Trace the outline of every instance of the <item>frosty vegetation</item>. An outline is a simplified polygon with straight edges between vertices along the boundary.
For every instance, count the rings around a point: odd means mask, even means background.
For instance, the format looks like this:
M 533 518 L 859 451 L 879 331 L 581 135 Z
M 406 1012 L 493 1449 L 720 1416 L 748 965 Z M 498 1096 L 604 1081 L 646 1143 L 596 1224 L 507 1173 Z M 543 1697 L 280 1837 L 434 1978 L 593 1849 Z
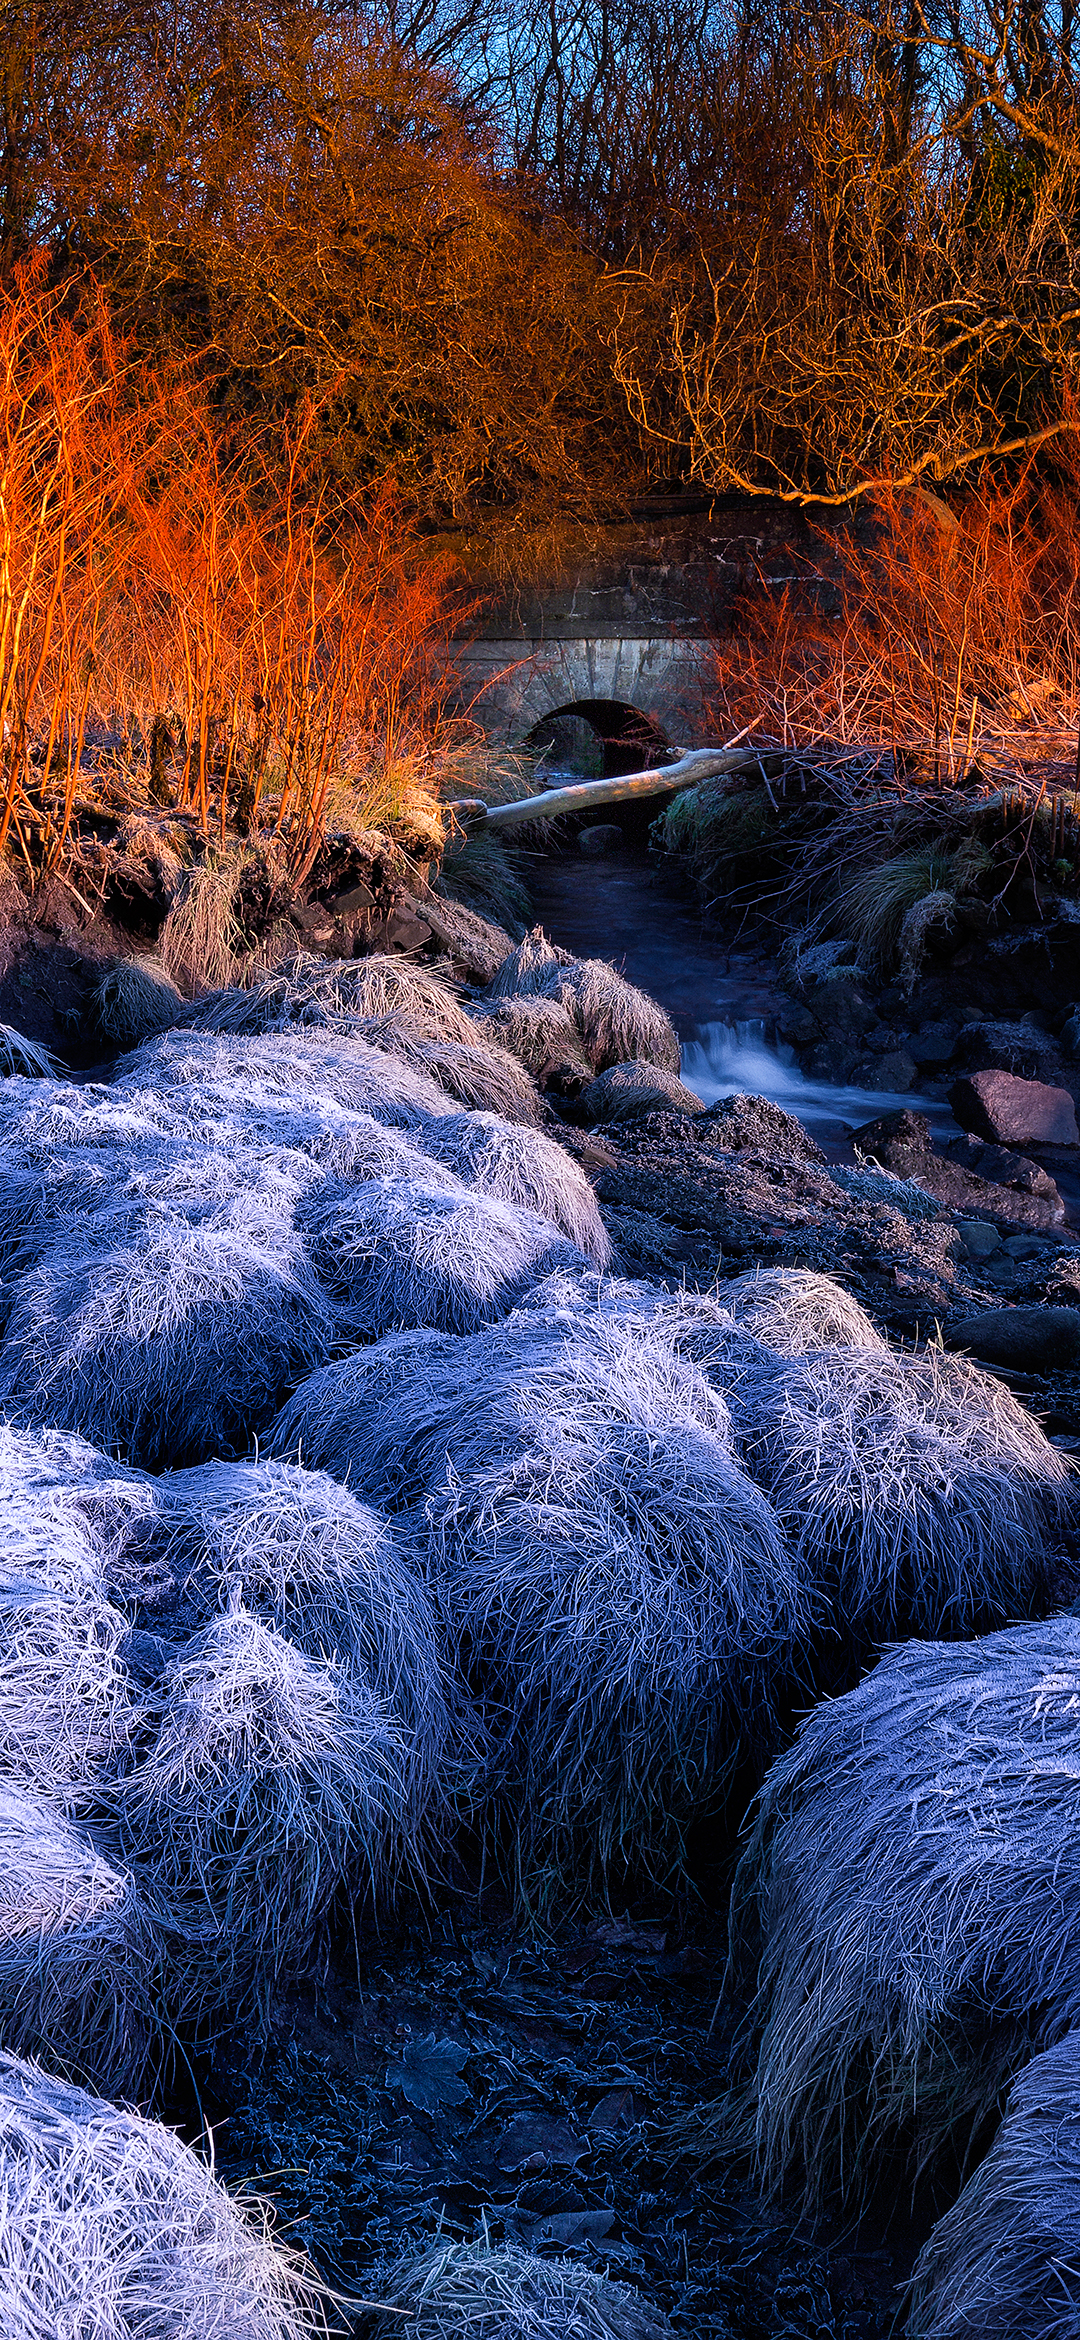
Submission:
M 528 1060 L 541 1024 L 562 1018 L 587 1066 L 673 1069 L 673 1034 L 660 1012 L 600 963 L 573 963 L 533 933 L 471 1007 L 436 973 L 390 962 L 292 962 L 254 987 L 172 1006 L 166 984 L 102 987 L 97 1014 L 138 1040 L 106 1084 L 15 1068 L 0 1086 L 0 1504 L 0 2045 L 0 2166 L 8 2209 L 0 2245 L 0 2321 L 31 2340 L 25 2298 L 68 2298 L 92 2272 L 107 2340 L 153 2331 L 211 2340 L 223 2287 L 245 2299 L 244 2333 L 296 2340 L 313 2302 L 288 2258 L 169 2133 L 67 2083 L 146 2100 L 175 2055 L 240 2018 L 259 2036 L 289 1984 L 325 1972 L 344 1933 L 442 1893 L 465 1828 L 527 1921 L 686 1881 L 688 1831 L 739 1817 L 732 1782 L 761 1788 L 736 1894 L 734 1948 L 754 1986 L 741 2123 L 768 2186 L 854 2202 L 901 2156 L 922 2167 L 981 2138 L 1014 2074 L 1080 2022 L 1075 1792 L 1080 1623 L 1045 1613 L 1047 1576 L 1070 1505 L 1069 1467 L 1035 1419 L 990 1375 L 934 1349 L 901 1355 L 839 1284 L 803 1271 L 740 1275 L 707 1294 L 619 1276 L 593 1188 L 539 1111 Z M 488 2241 L 449 2243 L 388 2275 L 385 2300 L 418 2334 L 652 2340 L 665 2324 L 635 2287 Z M 1055 2233 L 1034 2099 L 1019 2092 L 985 2167 L 928 2247 L 915 2292 L 919 2332 L 959 2340 L 955 2269 L 981 2267 L 1006 2196 L 1018 2298 L 1031 2281 L 1026 2233 Z M 462 1065 L 487 1058 L 529 1108 L 462 1107 Z M 815 1707 L 788 1744 L 789 1713 L 871 1662 L 858 1687 Z M 932 1635 L 871 1660 L 883 1637 Z

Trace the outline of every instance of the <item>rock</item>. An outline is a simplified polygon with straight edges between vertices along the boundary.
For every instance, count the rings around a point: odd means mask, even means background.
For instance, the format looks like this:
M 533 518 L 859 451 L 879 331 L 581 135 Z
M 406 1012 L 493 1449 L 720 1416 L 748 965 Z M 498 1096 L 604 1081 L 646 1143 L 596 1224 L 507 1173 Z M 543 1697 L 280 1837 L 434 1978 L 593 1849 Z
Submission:
M 908 1036 L 906 1048 L 918 1069 L 927 1071 L 941 1068 L 948 1064 L 955 1050 L 957 1038 L 957 1025 L 945 1022 L 931 1022 L 923 1026 L 918 1033 Z
M 1074 1008 L 1063 1026 L 1059 1035 L 1059 1045 L 1063 1053 L 1073 1058 L 1080 1057 L 1080 1008 Z
M 1080 1308 L 1063 1306 L 1021 1306 L 987 1311 L 973 1317 L 950 1320 L 943 1335 L 948 1348 L 966 1350 L 985 1363 L 1040 1374 L 1071 1370 L 1080 1364 Z
M 990 1257 L 1002 1248 L 1002 1239 L 996 1227 L 985 1221 L 959 1219 L 957 1223 L 957 1231 L 966 1254 L 972 1260 L 982 1260 Z
M 872 1157 L 897 1176 L 914 1177 L 933 1159 L 929 1120 L 913 1110 L 901 1108 L 877 1117 L 852 1131 L 853 1144 L 862 1155 Z
M 749 1095 L 737 1095 L 720 1101 L 703 1115 L 699 1133 L 704 1143 L 734 1152 L 747 1151 L 793 1162 L 820 1163 L 826 1158 L 798 1121 L 767 1100 Z
M 1036 1081 L 1025 1080 L 1000 1069 L 988 1069 L 957 1080 L 949 1091 L 949 1103 L 960 1126 L 994 1143 L 1018 1146 L 1033 1143 L 1075 1145 L 1080 1143 L 1075 1106 L 1068 1091 Z
M 1000 1149 L 984 1148 L 974 1139 L 951 1141 L 950 1156 L 942 1157 L 933 1150 L 928 1119 L 910 1109 L 898 1109 L 862 1125 L 851 1134 L 857 1150 L 897 1176 L 913 1180 L 948 1209 L 998 1223 L 1048 1229 L 1063 1222 L 1065 1206 L 1052 1180 L 1045 1180 L 1051 1192 L 1018 1192 L 972 1171 L 966 1163 L 950 1158 L 956 1145 L 970 1145 L 980 1157 L 984 1152 L 1008 1165 L 1023 1160 Z
M 1065 1206 L 1054 1179 L 1041 1165 L 1004 1147 L 988 1145 L 969 1133 L 948 1142 L 948 1157 L 978 1177 L 1012 1190 L 1041 1198 L 1052 1206 L 1058 1224 L 1064 1219 Z
M 910 1092 L 917 1078 L 917 1066 L 912 1057 L 904 1050 L 892 1049 L 877 1060 L 869 1077 L 868 1085 L 871 1089 L 894 1094 Z
M 1028 1079 L 1051 1079 L 1059 1066 L 1060 1050 L 1058 1044 L 1037 1024 L 1025 1019 L 1013 1022 L 986 1020 L 973 1021 L 961 1030 L 956 1046 L 957 1060 L 970 1070 L 1003 1070 Z
M 623 841 L 622 829 L 615 823 L 596 823 L 579 830 L 577 842 L 579 852 L 589 858 L 601 857 L 618 849 Z
M 1017 1234 L 1006 1238 L 1004 1242 L 1004 1250 L 1013 1261 L 1024 1262 L 1043 1255 L 1046 1247 L 1037 1236 Z
M 609 1067 L 585 1088 L 578 1099 L 578 1110 L 590 1121 L 609 1122 L 664 1109 L 698 1115 L 705 1110 L 700 1098 L 674 1074 L 648 1063 L 635 1061 Z

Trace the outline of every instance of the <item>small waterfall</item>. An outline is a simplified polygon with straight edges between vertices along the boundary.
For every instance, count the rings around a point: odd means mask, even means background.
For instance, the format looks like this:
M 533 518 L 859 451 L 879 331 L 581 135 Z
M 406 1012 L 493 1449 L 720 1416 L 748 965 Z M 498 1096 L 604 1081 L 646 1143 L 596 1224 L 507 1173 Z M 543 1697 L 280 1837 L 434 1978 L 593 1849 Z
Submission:
M 702 1025 L 697 1036 L 682 1043 L 682 1078 L 707 1106 L 739 1092 L 764 1097 L 795 1117 L 810 1131 L 828 1131 L 859 1124 L 897 1108 L 909 1108 L 927 1117 L 935 1130 L 955 1127 L 946 1105 L 917 1093 L 894 1093 L 834 1085 L 810 1079 L 799 1070 L 793 1051 L 785 1045 L 773 1046 L 766 1040 L 764 1023 L 757 1019 L 733 1023 L 718 1021 Z

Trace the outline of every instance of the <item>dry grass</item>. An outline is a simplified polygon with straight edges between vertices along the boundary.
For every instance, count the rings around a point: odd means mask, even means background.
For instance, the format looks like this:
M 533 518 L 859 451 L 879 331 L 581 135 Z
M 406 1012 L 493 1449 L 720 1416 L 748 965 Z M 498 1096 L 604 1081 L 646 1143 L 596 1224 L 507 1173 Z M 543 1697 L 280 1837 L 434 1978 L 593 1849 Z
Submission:
M 401 1746 L 396 1792 L 408 1805 L 416 1838 L 432 1828 L 445 1792 L 445 1774 L 455 1730 L 455 1692 L 435 1611 L 407 1546 L 379 1515 L 322 1472 L 275 1461 L 252 1463 L 207 1463 L 194 1470 L 162 1476 L 155 1484 L 153 1559 L 174 1580 L 181 1612 L 198 1620 L 237 1602 L 266 1621 L 312 1659 L 346 1668 L 363 1680 L 395 1726 Z
M 32 1079 L 52 1079 L 60 1069 L 49 1052 L 8 1025 L 0 1022 L 0 1078 L 25 1077 Z
M 704 1110 L 700 1099 L 676 1075 L 658 1066 L 643 1062 L 628 1062 L 611 1066 L 586 1087 L 578 1101 L 582 1114 L 592 1122 L 620 1121 L 644 1113 L 660 1111 L 696 1114 Z
M 485 1001 L 496 1003 L 515 997 L 540 996 L 563 1005 L 580 1038 L 595 1070 L 641 1060 L 678 1074 L 681 1060 L 678 1038 L 664 1010 L 602 960 L 579 961 L 552 947 L 538 927 L 525 936 L 486 989 Z
M 854 2202 L 877 2179 L 901 2145 L 921 2164 L 948 2146 L 961 2155 L 1029 2048 L 1075 2026 L 1080 2016 L 1080 1963 L 1077 1956 L 1077 1711 L 1080 1704 L 1080 1621 L 1068 1614 L 964 1644 L 911 1644 L 887 1654 L 857 1690 L 815 1709 L 766 1781 L 735 1904 L 744 1923 L 753 1911 L 761 1938 L 755 2133 L 759 2168 L 773 2186 L 796 2182 L 812 2204 L 834 2193 Z
M 489 1113 L 464 1113 L 436 1119 L 417 1137 L 425 1155 L 454 1172 L 467 1186 L 536 1215 L 560 1229 L 595 1266 L 605 1267 L 610 1259 L 611 1247 L 592 1188 L 579 1166 L 557 1141 L 540 1130 L 527 1129 Z
M 803 1356 L 764 1360 L 732 1389 L 745 1465 L 766 1490 L 808 1575 L 832 1595 L 845 1630 L 881 1637 L 902 1629 L 966 1632 L 1027 1610 L 1042 1590 L 1046 1549 L 1068 1504 L 1071 1474 L 1067 1460 L 1005 1387 L 975 1366 L 931 1348 L 914 1357 L 894 1354 L 878 1344 L 856 1348 L 823 1347 Z
M 379 1019 L 370 1019 L 355 1028 L 358 1037 L 387 1052 L 400 1062 L 437 1082 L 441 1090 L 467 1109 L 492 1112 L 504 1119 L 534 1125 L 540 1120 L 541 1108 L 535 1081 L 514 1056 L 501 1047 L 487 1047 L 471 1027 L 467 1044 L 440 1038 L 424 1038 L 416 1034 L 404 1015 L 389 1015 Z
M 518 1058 L 541 1086 L 553 1085 L 566 1092 L 582 1090 L 593 1078 L 593 1066 L 576 1026 L 563 1003 L 555 999 L 516 994 L 475 1003 L 470 1012 L 474 1026 Z
M 67 2340 L 224 2340 L 229 2333 L 251 2340 L 300 2340 L 325 2328 L 311 2271 L 273 2240 L 267 2211 L 229 2198 L 205 2164 L 170 2129 L 108 2104 L 7 2055 L 0 2058 L 0 2294 L 6 2340 Z
M 1080 2330 L 1080 2257 L 1076 2243 L 1080 2210 L 1080 2035 L 1073 2031 L 1055 2047 L 1035 2058 L 1013 2085 L 1000 2129 L 984 2162 L 922 2248 L 912 2282 L 913 2300 L 908 2328 L 913 2340 L 1044 2340 L 1075 2340 Z
M 336 1028 L 341 1021 L 401 1017 L 421 1038 L 444 1039 L 467 1045 L 475 1041 L 475 1031 L 452 986 L 434 973 L 398 956 L 374 953 L 356 961 L 328 962 L 308 954 L 298 954 L 250 986 L 213 994 L 197 1003 L 189 1019 L 194 1028 L 207 1031 L 254 1034 L 270 1031 L 286 1031 L 294 1024 Z
M 301 1105 L 316 1098 L 354 1112 L 369 1113 L 387 1126 L 414 1129 L 428 1116 L 454 1111 L 453 1104 L 433 1079 L 404 1065 L 358 1038 L 293 1031 L 249 1036 L 232 1036 L 183 1030 L 148 1043 L 121 1062 L 113 1095 L 120 1101 L 130 1091 L 142 1097 L 149 1092 L 162 1113 L 196 1110 L 202 1085 L 235 1085 L 240 1103 L 247 1083 Z
M 364 2323 L 371 2340 L 396 2318 L 392 2311 L 405 2311 L 408 2340 L 670 2340 L 672 2325 L 642 2294 L 567 2259 L 540 2259 L 510 2243 L 492 2249 L 486 2242 L 441 2244 L 406 2261 L 392 2272 L 377 2313 Z
M 170 1985 L 184 2004 L 197 1995 L 236 2014 L 247 1993 L 261 2007 L 275 1982 L 310 1959 L 320 1924 L 343 1884 L 380 1900 L 394 1890 L 414 1821 L 403 1782 L 403 1734 L 355 1671 L 313 1660 L 241 1606 L 215 1620 L 181 1650 L 157 1687 L 151 1744 L 115 1790 L 123 1839 L 160 1908 L 175 1971 Z

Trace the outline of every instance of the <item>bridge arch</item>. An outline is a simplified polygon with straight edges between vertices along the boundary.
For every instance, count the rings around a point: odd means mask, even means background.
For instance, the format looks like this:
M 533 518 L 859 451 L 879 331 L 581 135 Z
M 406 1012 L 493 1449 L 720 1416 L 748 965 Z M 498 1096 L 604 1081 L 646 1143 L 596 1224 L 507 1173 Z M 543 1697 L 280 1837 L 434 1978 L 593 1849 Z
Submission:
M 671 744 L 663 727 L 651 716 L 629 703 L 608 699 L 586 699 L 566 703 L 541 718 L 526 735 L 523 744 L 537 754 L 548 769 L 566 771 L 584 778 L 609 778 L 644 769 L 671 754 Z

